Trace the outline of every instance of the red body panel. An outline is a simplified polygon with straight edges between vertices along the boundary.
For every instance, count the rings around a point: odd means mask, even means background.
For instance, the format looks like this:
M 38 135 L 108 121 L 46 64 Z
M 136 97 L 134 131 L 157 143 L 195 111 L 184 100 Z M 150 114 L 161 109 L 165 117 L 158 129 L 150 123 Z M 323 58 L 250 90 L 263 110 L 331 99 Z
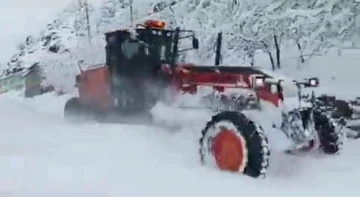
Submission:
M 80 102 L 87 105 L 91 105 L 93 107 L 100 110 L 105 110 L 112 106 L 110 102 L 111 101 L 110 96 L 108 92 L 108 72 L 106 66 L 101 66 L 96 68 L 90 69 L 83 72 L 79 75 L 79 80 L 77 84 L 79 92 L 79 96 Z
M 186 68 L 190 66 L 182 67 L 178 66 L 176 70 L 173 82 L 176 89 L 177 90 L 182 93 L 186 93 L 195 94 L 199 86 L 209 86 L 214 88 L 214 91 L 220 92 L 224 92 L 225 88 L 234 88 L 254 90 L 254 92 L 260 100 L 266 101 L 271 103 L 277 107 L 280 99 L 278 93 L 271 93 L 269 84 L 263 87 L 254 89 L 252 82 L 252 75 L 250 74 L 238 72 L 239 73 L 228 73 L 220 72 L 222 73 L 214 72 L 193 72 Z
M 279 107 L 279 101 L 281 100 L 278 94 L 271 93 L 270 88 L 269 86 L 264 86 L 263 88 L 259 88 L 255 91 L 256 93 L 257 98 L 262 99 L 260 100 L 266 101 L 273 104 L 274 106 Z
M 258 99 L 269 102 L 278 107 L 279 97 L 277 93 L 271 93 L 269 86 L 254 89 L 252 85 L 252 75 L 247 73 L 229 73 L 209 71 L 203 72 L 197 72 L 191 71 L 190 66 L 186 65 L 187 66 L 177 66 L 175 72 L 176 73 L 169 73 L 172 78 L 172 84 L 170 84 L 175 91 L 175 95 L 187 93 L 192 94 L 196 94 L 199 86 L 205 86 L 212 87 L 215 92 L 223 93 L 228 88 L 235 88 L 253 90 Z M 103 65 L 98 67 L 87 70 L 81 73 L 77 84 L 79 91 L 79 98 L 81 103 L 88 105 L 99 110 L 106 110 L 111 109 L 112 105 L 111 100 L 111 96 L 108 91 L 108 70 L 106 66 Z

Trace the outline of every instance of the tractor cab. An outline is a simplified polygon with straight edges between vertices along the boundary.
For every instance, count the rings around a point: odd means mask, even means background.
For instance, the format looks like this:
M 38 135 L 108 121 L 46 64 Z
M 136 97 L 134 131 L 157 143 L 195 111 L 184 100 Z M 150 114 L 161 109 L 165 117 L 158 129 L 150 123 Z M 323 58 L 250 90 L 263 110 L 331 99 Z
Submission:
M 120 30 L 106 33 L 106 65 L 107 65 L 111 76 L 122 77 L 127 77 L 135 79 L 144 78 L 157 78 L 162 65 L 168 65 L 174 68 L 177 62 L 178 56 L 181 52 L 193 49 L 198 49 L 198 41 L 193 31 L 176 29 L 172 30 L 164 29 L 166 23 L 159 21 L 148 20 L 143 24 L 137 25 L 133 32 L 130 30 Z M 192 38 L 192 46 L 185 49 L 179 49 L 179 40 L 185 39 L 188 38 Z
M 121 30 L 105 33 L 106 43 L 106 65 L 108 72 L 109 85 L 112 97 L 127 104 L 115 104 L 118 106 L 129 106 L 129 102 L 142 109 L 144 104 L 151 106 L 159 99 L 163 91 L 172 81 L 172 76 L 168 74 L 173 72 L 163 72 L 162 67 L 166 66 L 167 70 L 174 69 L 178 61 L 178 57 L 181 52 L 199 48 L 199 43 L 192 30 L 181 30 L 177 28 L 173 30 L 168 29 L 164 29 L 165 23 L 158 21 L 147 20 L 144 24 L 137 25 L 135 29 Z M 184 39 L 190 39 L 191 46 L 184 49 L 179 49 L 179 41 Z M 150 99 L 151 102 L 145 101 Z

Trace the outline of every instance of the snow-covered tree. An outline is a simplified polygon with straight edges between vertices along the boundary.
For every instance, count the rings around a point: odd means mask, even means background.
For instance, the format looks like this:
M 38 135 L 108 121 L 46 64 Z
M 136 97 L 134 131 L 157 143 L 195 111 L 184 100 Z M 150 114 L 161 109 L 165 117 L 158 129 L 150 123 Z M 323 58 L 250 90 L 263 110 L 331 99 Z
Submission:
M 360 47 L 360 0 L 354 0 L 156 0 L 133 1 L 134 23 L 141 23 L 148 19 L 162 20 L 166 22 L 168 28 L 172 29 L 176 27 L 183 29 L 194 30 L 200 42 L 200 48 L 197 53 L 192 51 L 186 54 L 186 61 L 201 64 L 214 64 L 214 45 L 218 31 L 223 33 L 223 46 L 222 50 L 223 64 L 234 65 L 240 65 L 239 60 L 244 62 L 250 60 L 254 66 L 254 55 L 256 51 L 261 50 L 268 54 L 274 69 L 282 66 L 280 54 L 289 47 L 299 51 L 299 60 L 304 62 L 314 55 L 324 53 L 330 47 L 336 47 L 340 48 L 344 46 Z M 130 27 L 130 12 L 128 0 L 104 0 L 99 7 L 88 5 L 91 29 L 92 44 L 88 47 L 87 30 L 88 26 L 86 12 L 84 4 L 85 0 L 76 0 L 76 5 L 71 6 L 59 14 L 58 18 L 48 25 L 40 35 L 23 42 L 19 47 L 19 52 L 8 63 L 9 67 L 15 68 L 30 65 L 35 62 L 45 62 L 41 65 L 55 65 L 60 64 L 69 65 L 78 60 L 87 60 L 86 65 L 103 62 L 104 58 L 104 32 Z M 69 63 L 64 62 L 66 58 L 70 58 Z M 50 63 L 46 63 L 47 59 L 52 59 Z M 49 58 L 49 54 L 55 57 Z
M 359 41 L 359 25 L 357 21 L 359 11 L 359 3 L 352 0 L 330 0 L 326 1 L 318 0 L 274 0 L 272 4 L 267 9 L 267 16 L 276 21 L 276 27 L 284 34 L 284 38 L 288 41 L 293 41 L 300 52 L 300 58 L 303 63 L 305 60 L 304 55 L 310 58 L 317 53 L 326 52 L 326 50 L 332 47 L 342 47 L 344 43 L 349 42 L 355 43 Z

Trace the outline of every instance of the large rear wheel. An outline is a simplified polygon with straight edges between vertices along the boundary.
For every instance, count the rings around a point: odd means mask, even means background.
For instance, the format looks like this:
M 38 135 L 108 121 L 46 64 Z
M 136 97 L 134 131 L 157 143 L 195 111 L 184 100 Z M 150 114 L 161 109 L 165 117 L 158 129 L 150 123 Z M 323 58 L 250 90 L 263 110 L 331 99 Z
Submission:
M 234 172 L 239 172 L 255 178 L 258 177 L 264 177 L 268 166 L 269 166 L 269 160 L 270 152 L 268 140 L 262 128 L 258 126 L 247 118 L 244 114 L 234 111 L 223 111 L 213 116 L 202 131 L 202 135 L 200 141 L 200 159 L 203 164 L 210 165 L 219 169 L 222 170 Z

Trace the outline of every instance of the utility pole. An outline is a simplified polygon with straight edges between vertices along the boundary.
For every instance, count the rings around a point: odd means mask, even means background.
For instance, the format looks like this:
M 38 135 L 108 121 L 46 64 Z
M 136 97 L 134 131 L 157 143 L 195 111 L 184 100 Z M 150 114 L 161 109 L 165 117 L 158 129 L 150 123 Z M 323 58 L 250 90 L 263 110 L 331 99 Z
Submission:
M 130 6 L 129 5 L 130 13 L 130 19 L 131 25 L 133 25 L 133 21 L 134 23 L 133 18 L 133 0 L 129 0 Z
M 85 0 L 84 3 L 86 15 L 87 26 L 87 30 L 89 45 L 91 45 L 91 29 L 90 25 L 89 12 L 88 2 L 89 1 Z
M 82 0 L 74 0 L 75 17 L 74 18 L 74 27 L 76 34 L 76 38 L 77 48 L 79 48 L 79 18 L 78 16 L 80 12 L 79 11 L 81 10 L 82 4 Z

